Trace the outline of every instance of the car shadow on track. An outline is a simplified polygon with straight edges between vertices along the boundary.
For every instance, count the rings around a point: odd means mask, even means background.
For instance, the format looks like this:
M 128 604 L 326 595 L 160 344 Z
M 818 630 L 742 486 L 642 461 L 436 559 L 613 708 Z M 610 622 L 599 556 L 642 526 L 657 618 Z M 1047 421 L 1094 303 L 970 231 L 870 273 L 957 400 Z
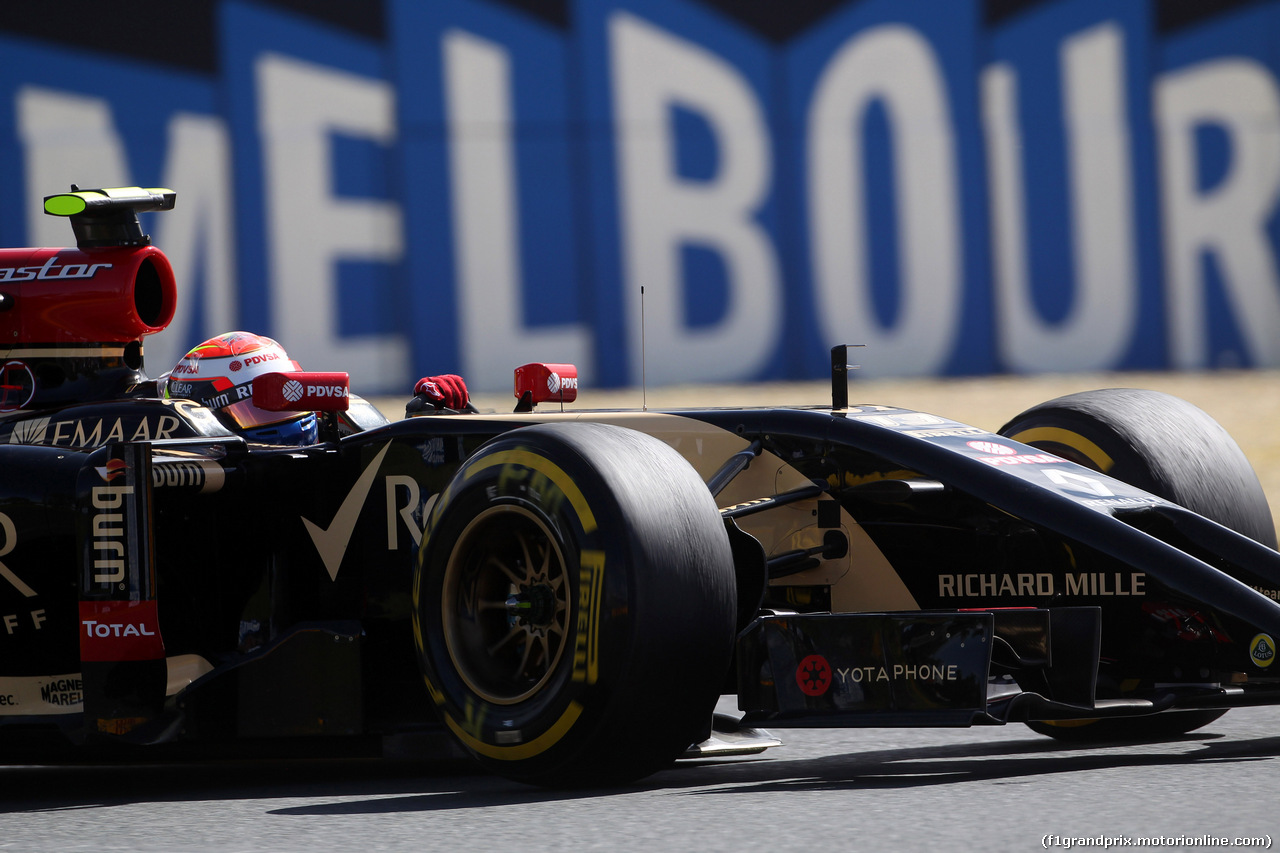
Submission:
M 543 790 L 483 774 L 468 762 L 318 760 L 205 762 L 155 765 L 25 766 L 0 768 L 0 813 L 59 811 L 148 802 L 203 802 L 233 799 L 288 800 L 315 798 L 316 803 L 268 810 L 267 814 L 296 816 L 398 814 L 590 799 L 648 792 L 665 792 L 701 795 L 735 792 L 829 791 L 909 788 L 998 780 L 1010 782 L 1027 777 L 1133 767 L 1189 768 L 1203 763 L 1244 762 L 1273 759 L 1280 754 L 1280 737 L 1232 738 L 1203 734 L 1162 743 L 1160 749 L 1135 749 L 1133 744 L 1084 747 L 1037 739 L 989 741 L 851 751 L 837 754 L 789 759 L 783 749 L 752 758 L 687 761 L 631 786 L 578 790 Z
M 786 760 L 781 752 L 749 759 L 683 762 L 632 786 L 574 791 L 546 791 L 483 776 L 463 782 L 472 788 L 435 786 L 428 779 L 420 792 L 401 797 L 360 800 L 282 808 L 270 814 L 303 816 L 406 813 L 611 797 L 647 791 L 681 792 L 698 795 L 738 792 L 827 791 L 916 787 L 990 780 L 1009 780 L 1052 773 L 1071 773 L 1123 767 L 1189 767 L 1204 762 L 1269 760 L 1280 754 L 1280 736 L 1243 740 L 1220 740 L 1218 735 L 1189 736 L 1162 744 L 1200 744 L 1200 748 L 1189 751 L 1160 753 L 1121 751 L 1126 745 L 1099 747 L 1068 747 L 1038 739 L 860 751 L 813 758 Z
M 1264 761 L 1280 757 L 1280 736 L 1249 739 L 1223 739 L 1218 735 L 1189 735 L 1176 739 L 1163 739 L 1158 746 L 1184 746 L 1179 752 L 1140 749 L 1153 744 L 1140 742 L 1069 746 L 1042 740 L 887 749 L 843 754 L 786 763 L 775 772 L 752 780 L 747 773 L 720 785 L 704 780 L 695 794 L 719 794 L 730 790 L 764 792 L 774 791 L 904 789 L 982 781 L 1014 782 L 1020 778 L 1124 768 L 1186 768 L 1205 763 Z M 1190 744 L 1198 744 L 1198 749 L 1184 749 Z

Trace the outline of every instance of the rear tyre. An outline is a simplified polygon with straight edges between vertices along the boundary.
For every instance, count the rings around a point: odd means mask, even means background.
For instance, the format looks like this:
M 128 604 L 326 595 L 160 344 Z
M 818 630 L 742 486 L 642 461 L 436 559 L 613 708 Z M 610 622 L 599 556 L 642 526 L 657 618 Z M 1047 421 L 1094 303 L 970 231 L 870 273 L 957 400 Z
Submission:
M 492 440 L 467 461 L 433 507 L 420 553 L 414 584 L 414 624 L 420 664 L 432 700 L 458 742 L 491 771 L 521 781 L 550 786 L 621 783 L 637 779 L 667 765 L 705 735 L 731 658 L 736 606 L 735 583 L 729 541 L 713 499 L 691 466 L 676 452 L 648 434 L 602 424 L 556 424 L 517 429 Z
M 1160 392 L 1131 389 L 1108 389 L 1071 394 L 1036 406 L 1011 419 L 999 434 L 1056 454 L 1170 500 L 1275 549 L 1276 533 L 1269 505 L 1257 477 L 1238 445 L 1216 421 L 1188 402 Z M 1069 742 L 1165 738 L 1195 730 L 1223 716 L 1225 709 L 1166 713 L 1154 716 L 1062 721 L 1035 721 L 1026 723 L 1033 731 Z

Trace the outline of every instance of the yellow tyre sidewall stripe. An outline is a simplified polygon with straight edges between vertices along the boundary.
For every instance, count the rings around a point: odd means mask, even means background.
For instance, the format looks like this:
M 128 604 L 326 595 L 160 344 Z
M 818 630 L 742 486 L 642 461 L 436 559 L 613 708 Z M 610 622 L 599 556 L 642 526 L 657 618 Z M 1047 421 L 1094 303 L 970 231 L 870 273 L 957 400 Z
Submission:
M 481 471 L 500 465 L 514 465 L 524 467 L 542 474 L 555 484 L 570 502 L 579 518 L 585 533 L 591 533 L 597 528 L 594 515 L 581 491 L 569 476 L 558 466 L 541 456 L 523 449 L 515 449 L 495 453 L 469 464 L 464 470 L 464 478 L 469 479 Z
M 458 721 L 445 707 L 446 697 L 424 674 L 424 681 L 447 726 L 465 746 L 480 755 L 497 760 L 518 761 L 535 757 L 559 743 L 583 713 L 585 707 L 576 700 L 571 700 L 562 715 L 541 734 L 528 742 L 506 746 L 500 746 L 483 741 L 472 733 L 477 727 L 469 727 Z M 489 468 L 510 465 L 521 466 L 541 474 L 557 486 L 576 512 L 585 534 L 597 530 L 595 516 L 578 486 L 561 468 L 541 455 L 518 448 L 496 452 L 478 459 L 465 466 L 460 480 L 468 481 Z M 436 512 L 447 503 L 453 488 L 452 483 L 437 503 Z M 421 651 L 424 641 L 415 618 L 415 633 Z M 416 618 L 418 597 L 416 589 L 414 614 Z
M 447 726 L 468 748 L 479 754 L 492 759 L 516 761 L 535 757 L 558 743 L 574 724 L 584 710 L 582 704 L 572 700 L 563 715 L 542 734 L 533 740 L 526 743 L 509 746 L 498 746 L 482 741 L 468 732 L 449 713 L 443 715 Z
M 1076 451 L 1093 463 L 1094 469 L 1107 474 L 1115 464 L 1113 459 L 1095 443 L 1076 432 L 1058 427 L 1033 427 L 1009 436 L 1013 440 L 1033 446 L 1038 442 L 1051 442 L 1068 447 Z

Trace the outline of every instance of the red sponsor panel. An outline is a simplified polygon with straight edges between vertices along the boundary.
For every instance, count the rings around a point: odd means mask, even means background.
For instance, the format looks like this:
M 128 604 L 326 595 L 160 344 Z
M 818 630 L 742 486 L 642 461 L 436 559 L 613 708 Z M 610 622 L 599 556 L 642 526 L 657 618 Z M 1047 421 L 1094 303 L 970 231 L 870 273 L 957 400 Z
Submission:
M 576 400 L 578 388 L 578 373 L 575 365 L 558 363 L 531 363 L 515 368 L 514 393 L 517 398 L 522 398 L 526 392 L 530 393 L 534 404 L 545 402 L 572 402 Z
M 346 411 L 349 407 L 349 374 L 342 372 L 298 372 L 265 373 L 253 380 L 253 405 L 268 411 Z
M 157 602 L 151 601 L 84 601 L 79 602 L 80 624 L 80 645 L 82 661 L 106 662 L 117 661 L 136 661 L 160 659 L 165 655 L 159 624 Z

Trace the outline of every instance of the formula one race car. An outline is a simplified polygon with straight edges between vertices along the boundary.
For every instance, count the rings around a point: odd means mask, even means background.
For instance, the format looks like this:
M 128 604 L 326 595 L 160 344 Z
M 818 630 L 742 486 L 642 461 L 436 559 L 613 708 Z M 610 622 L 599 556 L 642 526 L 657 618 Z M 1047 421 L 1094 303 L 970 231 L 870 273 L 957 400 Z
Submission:
M 745 726 L 965 726 L 1022 722 L 1059 739 L 1166 737 L 1209 723 L 1229 707 L 1280 702 L 1274 638 L 1280 637 L 1280 563 L 1271 516 L 1257 480 L 1235 443 L 1198 408 L 1152 391 L 1110 390 L 1067 396 L 1019 414 L 997 434 L 919 411 L 848 403 L 845 348 L 833 350 L 831 407 L 650 412 L 564 410 L 577 395 L 571 366 L 529 364 L 517 370 L 514 413 L 459 413 L 411 402 L 412 416 L 391 423 L 348 389 L 345 374 L 271 373 L 236 391 L 267 410 L 320 412 L 319 441 L 296 448 L 255 443 L 234 432 L 198 400 L 166 398 L 143 371 L 143 337 L 163 330 L 173 315 L 176 286 L 166 257 L 142 234 L 135 211 L 172 208 L 170 190 L 74 190 L 45 200 L 46 212 L 70 217 L 79 248 L 3 250 L 0 263 L 0 760 L 60 755 L 179 757 L 201 749 L 262 752 L 296 742 L 396 752 L 453 741 L 493 771 L 536 784 L 590 784 L 634 779 L 661 768 L 710 735 L 718 697 L 736 693 Z

